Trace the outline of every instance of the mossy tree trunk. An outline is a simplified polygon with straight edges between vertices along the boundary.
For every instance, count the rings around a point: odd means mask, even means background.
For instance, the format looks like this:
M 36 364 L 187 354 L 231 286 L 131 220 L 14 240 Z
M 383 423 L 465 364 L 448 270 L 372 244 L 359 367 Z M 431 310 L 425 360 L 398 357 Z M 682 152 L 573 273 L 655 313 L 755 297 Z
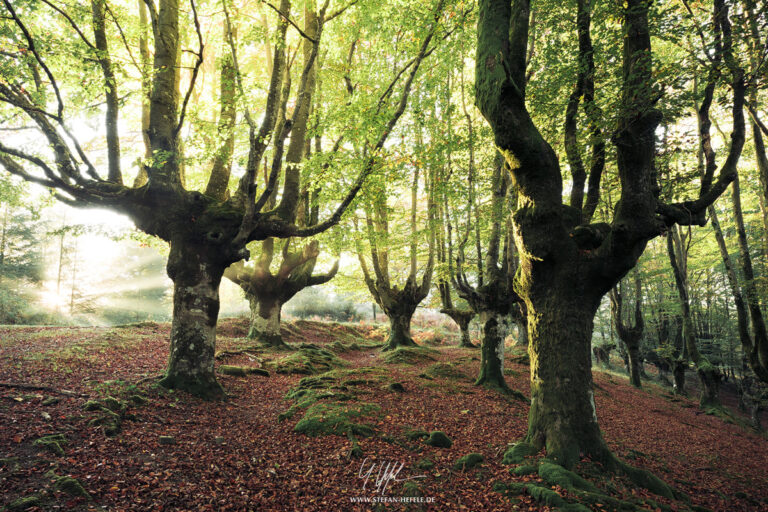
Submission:
M 489 312 L 481 313 L 481 320 L 483 324 L 483 338 L 481 346 L 481 362 L 479 375 L 474 384 L 505 391 L 510 391 L 504 377 L 504 343 L 507 332 L 506 320 L 503 316 Z
M 441 313 L 448 315 L 459 327 L 460 331 L 460 336 L 459 347 L 464 348 L 477 348 L 477 345 L 472 344 L 469 332 L 469 326 L 472 320 L 476 315 L 474 311 L 466 310 L 462 310 L 454 308 L 448 309 L 441 309 Z M 441 283 L 441 287 L 445 286 L 447 288 L 447 283 Z
M 405 312 L 399 313 L 388 313 L 390 328 L 389 336 L 386 344 L 384 350 L 393 350 L 402 347 L 408 347 L 417 346 L 410 333 L 412 314 Z
M 250 325 L 247 337 L 250 339 L 254 339 L 268 346 L 275 348 L 288 348 L 281 335 L 281 314 L 282 304 L 279 300 L 272 297 L 266 298 L 261 300 L 255 295 L 248 296 L 250 311 Z
M 622 289 L 621 282 L 610 292 L 611 310 L 613 319 L 619 337 L 626 347 L 626 364 L 630 379 L 630 383 L 634 386 L 640 388 L 641 384 L 640 365 L 641 365 L 640 346 L 644 330 L 644 320 L 642 312 L 642 290 L 639 272 L 635 271 L 634 280 L 635 298 L 634 325 L 630 324 L 625 320 L 623 308 L 625 294 Z
M 608 454 L 598 426 L 593 393 L 590 349 L 594 315 L 599 304 L 596 296 L 576 296 L 564 290 L 565 286 L 552 289 L 528 304 L 529 350 L 531 365 L 531 403 L 527 441 L 538 449 L 546 448 L 547 456 L 565 467 L 571 467 L 579 460 L 580 454 L 591 455 L 594 460 L 605 461 Z M 563 343 L 566 332 L 567 343 Z
M 622 95 L 617 127 L 611 138 L 616 147 L 621 196 L 610 224 L 590 224 L 590 210 L 583 205 L 584 168 L 570 158 L 573 183 L 570 205 L 563 205 L 563 179 L 558 157 L 534 123 L 525 105 L 530 8 L 529 0 L 480 0 L 477 42 L 475 96 L 477 106 L 490 125 L 497 146 L 514 177 L 518 207 L 512 218 L 520 261 L 514 288 L 527 307 L 531 369 L 531 403 L 527 441 L 535 451 L 546 447 L 548 457 L 569 468 L 583 455 L 632 475 L 637 473 L 616 461 L 604 443 L 597 423 L 592 386 L 590 348 L 594 316 L 603 296 L 635 266 L 647 243 L 675 224 L 704 224 L 706 207 L 722 193 L 733 178 L 744 141 L 744 75 L 732 55 L 727 9 L 722 0 L 715 0 L 716 31 L 722 31 L 725 60 L 733 78 L 733 129 L 728 159 L 715 180 L 714 169 L 703 177 L 698 199 L 680 205 L 661 202 L 655 160 L 655 132 L 663 116 L 654 106 L 656 95 L 652 72 L 653 56 L 648 18 L 651 3 L 644 0 L 627 0 L 623 9 Z M 573 103 L 584 99 L 588 118 L 595 113 L 588 94 L 594 86 L 590 25 L 590 2 L 577 1 L 577 25 L 579 40 L 577 83 Z M 599 193 L 601 166 L 590 171 L 589 186 Z M 600 159 L 595 142 L 603 137 L 593 137 L 593 162 Z M 657 486 L 671 497 L 668 486 Z M 579 147 L 569 140 L 569 152 Z M 574 105 L 569 105 L 569 115 L 576 113 Z
M 694 325 L 691 312 L 687 271 L 687 248 L 686 237 L 691 235 L 682 234 L 675 228 L 667 235 L 667 247 L 670 264 L 672 268 L 681 305 L 682 327 L 682 334 L 688 356 L 695 366 L 702 387 L 700 397 L 700 407 L 720 406 L 719 393 L 719 388 L 721 377 L 719 370 L 700 354 L 697 345 Z
M 178 242 L 172 245 L 167 268 L 174 285 L 173 310 L 169 361 L 165 376 L 161 381 L 162 385 L 169 388 L 180 389 L 205 398 L 213 398 L 223 395 L 223 390 L 214 373 L 214 361 L 216 326 L 220 303 L 218 289 L 224 269 L 222 263 L 206 258 L 209 248 L 201 247 L 190 247 Z

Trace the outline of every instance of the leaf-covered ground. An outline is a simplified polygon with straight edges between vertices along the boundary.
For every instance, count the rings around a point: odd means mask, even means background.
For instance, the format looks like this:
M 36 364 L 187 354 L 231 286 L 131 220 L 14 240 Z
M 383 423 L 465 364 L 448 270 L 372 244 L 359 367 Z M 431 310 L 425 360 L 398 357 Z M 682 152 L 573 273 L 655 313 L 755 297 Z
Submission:
M 479 366 L 479 350 L 453 348 L 449 343 L 384 357 L 375 343 L 383 341 L 384 328 L 301 322 L 286 326 L 285 335 L 297 351 L 274 352 L 252 347 L 244 337 L 246 320 L 224 320 L 219 329 L 219 365 L 262 369 L 270 373 L 219 377 L 231 396 L 227 401 L 210 403 L 155 387 L 153 378 L 162 372 L 167 358 L 168 325 L 145 324 L 121 328 L 84 328 L 0 327 L 0 434 L 0 509 L 13 505 L 30 510 L 402 510 L 553 510 L 557 503 L 536 490 L 551 489 L 571 503 L 586 503 L 577 493 L 519 469 L 515 475 L 500 461 L 508 445 L 526 433 L 527 402 L 472 385 Z M 768 440 L 742 426 L 739 418 L 704 414 L 692 400 L 676 398 L 652 383 L 637 391 L 621 376 L 595 371 L 596 399 L 599 422 L 613 451 L 633 465 L 650 470 L 690 498 L 690 502 L 660 498 L 620 478 L 600 476 L 589 463 L 578 469 L 612 499 L 587 503 L 591 510 L 643 508 L 681 510 L 704 508 L 721 511 L 768 509 Z M 510 386 L 528 396 L 529 389 L 526 359 L 509 351 L 506 367 Z M 441 430 L 452 442 L 450 447 L 429 446 L 424 434 Z M 413 497 L 417 504 L 360 502 L 352 500 Z M 377 488 L 376 476 L 388 468 L 396 477 Z M 497 482 L 516 485 L 517 492 L 500 493 Z M 423 341 L 440 342 L 434 335 L 422 334 Z M 44 389 L 10 387 L 6 384 L 48 387 Z

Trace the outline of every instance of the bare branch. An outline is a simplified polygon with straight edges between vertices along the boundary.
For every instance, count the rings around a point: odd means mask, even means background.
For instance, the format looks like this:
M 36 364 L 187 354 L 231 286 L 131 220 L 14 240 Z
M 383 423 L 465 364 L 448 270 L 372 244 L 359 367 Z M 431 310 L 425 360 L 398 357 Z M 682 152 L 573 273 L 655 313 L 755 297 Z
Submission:
M 194 89 L 199 69 L 203 61 L 203 56 L 204 46 L 200 23 L 198 17 L 198 15 L 194 0 L 190 0 L 194 23 L 199 47 L 197 52 L 193 52 L 197 58 L 191 74 L 190 84 L 183 101 L 178 123 L 177 127 L 175 128 L 174 133 L 178 134 L 183 124 L 189 100 Z

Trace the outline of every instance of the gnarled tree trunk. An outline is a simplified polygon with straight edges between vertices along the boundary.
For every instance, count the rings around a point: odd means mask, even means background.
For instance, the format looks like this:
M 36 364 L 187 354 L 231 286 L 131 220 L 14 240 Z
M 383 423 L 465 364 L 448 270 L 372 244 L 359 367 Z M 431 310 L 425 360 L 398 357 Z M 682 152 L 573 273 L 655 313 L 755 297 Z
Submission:
M 220 306 L 218 289 L 224 270 L 223 264 L 209 258 L 209 248 L 189 245 L 182 242 L 172 243 L 167 268 L 168 274 L 174 283 L 173 316 L 171 331 L 170 356 L 166 373 L 161 383 L 165 387 L 184 390 L 201 397 L 212 398 L 223 395 L 223 389 L 216 379 L 214 367 L 216 324 Z
M 594 317 L 599 303 L 595 298 L 570 294 L 563 287 L 554 287 L 528 303 L 529 353 L 531 364 L 531 404 L 527 442 L 539 450 L 546 447 L 547 456 L 563 466 L 572 467 L 579 459 L 581 454 L 589 454 L 594 460 L 607 461 L 609 456 L 598 427 L 592 384 L 590 349 Z M 567 333 L 568 343 L 563 343 L 563 333 Z
M 481 363 L 480 372 L 474 384 L 506 391 L 510 390 L 504 378 L 504 344 L 507 332 L 507 327 L 504 316 L 490 312 L 484 312 L 480 314 L 483 325 L 483 331 L 484 335 L 481 347 Z

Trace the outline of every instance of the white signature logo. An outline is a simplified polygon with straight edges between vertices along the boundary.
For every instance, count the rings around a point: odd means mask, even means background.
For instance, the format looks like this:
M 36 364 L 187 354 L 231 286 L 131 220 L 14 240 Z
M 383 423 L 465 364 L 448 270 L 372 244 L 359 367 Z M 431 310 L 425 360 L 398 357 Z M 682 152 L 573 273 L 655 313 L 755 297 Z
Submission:
M 406 478 L 399 478 L 398 476 L 404 467 L 405 463 L 388 461 L 379 463 L 372 461 L 367 468 L 368 458 L 365 457 L 358 472 L 358 479 L 364 479 L 363 490 L 365 490 L 370 481 L 376 493 L 383 495 L 388 487 L 393 482 L 404 482 L 410 480 L 422 478 L 426 478 L 426 475 L 419 475 Z

